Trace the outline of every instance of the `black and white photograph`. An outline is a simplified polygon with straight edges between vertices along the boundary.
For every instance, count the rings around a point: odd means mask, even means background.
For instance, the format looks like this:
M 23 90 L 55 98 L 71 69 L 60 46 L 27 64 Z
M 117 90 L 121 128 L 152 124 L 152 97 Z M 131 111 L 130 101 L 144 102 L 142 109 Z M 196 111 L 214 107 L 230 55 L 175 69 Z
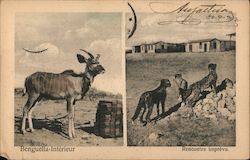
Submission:
M 201 12 L 188 13 L 186 9 L 190 9 L 190 3 L 184 3 L 180 6 L 162 13 L 165 3 L 159 3 L 158 8 L 152 3 L 150 7 L 154 13 L 136 13 L 136 29 L 132 36 L 126 40 L 126 97 L 127 119 L 127 146 L 236 146 L 236 53 L 236 20 L 234 13 L 209 13 L 206 11 L 198 15 Z M 135 17 L 132 13 L 126 13 L 127 22 L 126 27 L 128 36 L 130 34 L 135 25 L 134 21 Z M 222 6 L 206 6 L 198 5 L 200 10 L 207 10 L 212 7 L 217 9 Z M 228 22 L 221 19 L 214 20 L 213 17 L 227 16 Z
M 34 13 L 26 12 L 28 13 L 16 13 L 15 18 L 15 116 L 15 146 L 119 146 L 123 145 L 123 130 L 122 91 L 123 87 L 121 83 L 122 79 L 122 67 L 121 62 L 122 58 L 121 41 L 121 13 L 97 13 L 99 12 L 87 13 L 60 12 L 48 13 L 44 12 Z
M 4 0 L 0 1 L 0 157 L 17 160 L 22 159 L 56 159 L 118 160 L 177 159 L 249 159 L 249 57 L 249 0 L 173 0 L 104 0 Z

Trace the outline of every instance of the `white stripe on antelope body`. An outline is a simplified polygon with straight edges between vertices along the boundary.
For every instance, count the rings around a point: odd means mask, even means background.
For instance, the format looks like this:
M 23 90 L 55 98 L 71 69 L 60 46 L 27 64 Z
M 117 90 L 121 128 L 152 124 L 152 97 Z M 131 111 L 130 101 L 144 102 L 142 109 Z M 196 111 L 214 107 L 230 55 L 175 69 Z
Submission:
M 42 99 L 51 99 L 49 100 L 65 99 L 67 103 L 67 111 L 69 124 L 68 131 L 69 138 L 71 139 L 76 136 L 74 129 L 74 104 L 77 100 L 82 100 L 85 95 L 89 89 L 95 77 L 99 74 L 104 73 L 105 70 L 102 65 L 100 65 L 98 60 L 100 56 L 99 54 L 95 59 L 92 54 L 81 49 L 82 51 L 86 52 L 89 56 L 89 58 L 85 58 L 85 57 L 77 53 L 77 58 L 80 63 L 86 63 L 86 67 L 84 73 L 80 74 L 73 73 L 73 70 L 67 70 L 59 74 L 43 72 L 36 72 L 29 76 L 25 80 L 25 90 L 28 95 L 28 99 L 23 109 L 23 116 L 22 125 L 21 129 L 23 134 L 26 133 L 26 120 L 28 117 L 29 127 L 31 132 L 34 132 L 31 114 L 34 107 L 36 103 L 37 103 Z

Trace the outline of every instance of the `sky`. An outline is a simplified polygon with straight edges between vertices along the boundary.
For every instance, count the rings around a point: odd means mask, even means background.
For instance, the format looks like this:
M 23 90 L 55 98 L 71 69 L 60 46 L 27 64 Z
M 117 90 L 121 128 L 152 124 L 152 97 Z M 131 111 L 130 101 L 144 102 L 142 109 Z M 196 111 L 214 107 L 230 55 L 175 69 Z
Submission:
M 131 46 L 143 43 L 149 43 L 153 42 L 162 41 L 173 43 L 180 43 L 187 42 L 193 40 L 212 38 L 216 38 L 224 40 L 229 40 L 229 37 L 225 34 L 234 33 L 236 28 L 234 23 L 201 23 L 197 25 L 181 24 L 176 22 L 172 22 L 164 25 L 159 25 L 158 22 L 165 20 L 173 17 L 167 17 L 167 14 L 147 13 L 137 13 L 137 28 L 134 34 L 131 38 L 126 41 L 126 47 L 131 47 Z M 133 24 L 133 21 L 128 21 L 125 28 L 132 28 Z M 126 19 L 133 17 L 131 13 L 126 14 Z
M 76 54 L 79 53 L 88 56 L 78 49 L 82 48 L 94 54 L 92 55 L 100 54 L 101 56 L 99 61 L 104 67 L 106 71 L 103 75 L 97 76 L 92 86 L 98 89 L 114 93 L 122 93 L 122 56 L 123 52 L 121 49 L 121 13 L 64 13 L 31 13 L 28 12 L 24 13 L 16 13 L 15 18 L 15 87 L 23 87 L 25 77 L 37 71 L 51 72 L 58 73 L 68 69 L 73 69 L 74 71 L 79 73 L 84 71 L 85 65 L 77 62 Z M 47 48 L 49 49 L 39 54 L 33 54 L 25 51 L 21 48 L 32 50 L 41 50 Z
M 82 72 L 85 66 L 77 62 L 76 53 L 83 53 L 78 49 L 82 48 L 92 53 L 101 55 L 100 61 L 106 70 L 105 74 L 96 77 L 93 87 L 102 90 L 114 93 L 121 93 L 124 86 L 122 86 L 122 59 L 124 51 L 122 51 L 122 38 L 121 40 L 122 28 L 121 13 L 101 13 L 95 12 L 91 13 L 71 12 L 60 12 L 34 13 L 27 12 L 23 13 L 16 13 L 15 18 L 15 69 L 16 73 L 15 78 L 15 87 L 23 87 L 25 77 L 37 71 L 51 72 L 58 73 L 68 69 L 72 69 L 76 72 Z M 175 22 L 164 25 L 158 25 L 159 20 L 166 18 L 164 14 L 148 13 L 136 13 L 138 22 L 136 31 L 132 37 L 126 41 L 126 47 L 142 43 L 147 43 L 161 41 L 176 43 L 186 42 L 192 40 L 211 38 L 226 39 L 230 39 L 226 34 L 235 32 L 235 25 L 224 23 L 211 24 L 187 25 L 180 24 Z M 25 52 L 22 48 L 33 50 L 49 49 L 43 53 L 35 54 Z M 131 28 L 134 21 L 126 21 L 126 28 Z M 131 18 L 131 13 L 126 15 L 126 19 Z

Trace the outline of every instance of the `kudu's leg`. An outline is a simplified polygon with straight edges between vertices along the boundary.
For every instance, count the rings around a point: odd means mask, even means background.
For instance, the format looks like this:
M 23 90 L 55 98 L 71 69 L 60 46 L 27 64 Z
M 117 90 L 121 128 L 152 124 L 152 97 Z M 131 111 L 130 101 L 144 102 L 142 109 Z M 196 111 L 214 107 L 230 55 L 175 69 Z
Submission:
M 28 102 L 27 102 L 23 109 L 23 116 L 21 130 L 22 134 L 25 134 L 26 132 L 25 127 L 26 129 L 26 122 L 29 105 Z
M 73 127 L 74 129 L 74 121 L 73 123 L 74 116 L 73 118 L 74 114 L 74 107 L 73 109 L 74 105 L 72 105 L 72 99 L 67 99 L 67 105 L 68 119 L 68 134 L 70 139 L 72 139 L 74 135 L 73 130 L 74 132 Z
M 72 105 L 72 113 L 73 117 L 71 122 L 72 124 L 72 135 L 74 139 L 76 137 L 74 124 L 75 116 L 75 105 Z M 72 104 L 72 103 L 71 102 L 71 104 Z
M 36 96 L 30 95 L 32 96 L 29 96 L 27 101 L 23 109 L 23 116 L 21 130 L 24 135 L 26 132 L 26 119 L 28 118 L 28 114 L 30 110 L 35 103 L 37 98 L 37 96 Z M 32 121 L 31 122 L 32 124 Z
M 28 112 L 28 116 L 29 128 L 31 132 L 34 132 L 33 124 L 32 119 L 32 113 L 34 109 L 41 99 L 39 96 L 35 101 L 33 105 L 31 106 L 29 111 Z
M 34 131 L 32 120 L 32 112 L 34 108 L 33 106 L 28 113 L 28 116 L 29 128 L 31 132 L 35 132 Z M 36 103 L 36 101 L 34 105 L 35 107 Z

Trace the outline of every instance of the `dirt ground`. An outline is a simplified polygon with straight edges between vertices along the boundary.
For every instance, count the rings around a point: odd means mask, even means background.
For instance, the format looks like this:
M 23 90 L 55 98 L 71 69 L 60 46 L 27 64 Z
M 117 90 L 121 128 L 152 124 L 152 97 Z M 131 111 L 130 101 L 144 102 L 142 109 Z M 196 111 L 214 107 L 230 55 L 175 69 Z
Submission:
M 27 132 L 24 136 L 20 131 L 22 116 L 22 109 L 26 102 L 27 96 L 22 97 L 22 95 L 16 93 L 15 96 L 15 146 L 79 146 L 119 146 L 123 145 L 123 138 L 103 138 L 94 134 L 94 125 L 97 107 L 98 102 L 100 99 L 111 100 L 115 98 L 114 96 L 109 96 L 107 95 L 100 98 L 95 97 L 95 101 L 85 97 L 85 100 L 76 102 L 75 111 L 75 125 L 77 137 L 73 140 L 69 140 L 67 135 L 68 129 L 68 122 L 67 118 L 56 120 L 54 119 L 66 115 L 66 102 L 62 101 L 44 101 L 37 105 L 33 112 L 33 123 L 35 131 L 34 133 Z
M 203 78 L 208 72 L 207 67 L 209 63 L 217 63 L 217 71 L 218 77 L 217 86 L 226 78 L 229 78 L 234 81 L 236 80 L 235 67 L 236 57 L 235 53 L 229 52 L 224 52 L 222 53 L 178 53 L 156 54 L 126 54 L 126 87 L 127 115 L 127 123 L 128 145 L 135 146 L 214 146 L 235 146 L 235 122 L 231 122 L 221 119 L 217 121 L 212 121 L 205 118 L 200 119 L 178 118 L 172 121 L 169 121 L 167 116 L 159 121 L 155 124 L 152 123 L 144 127 L 142 124 L 138 124 L 132 125 L 131 118 L 133 115 L 140 96 L 143 92 L 154 89 L 158 86 L 161 79 L 168 78 L 173 86 L 167 89 L 167 97 L 165 107 L 166 112 L 173 111 L 177 103 L 176 93 L 176 89 L 173 84 L 173 78 L 176 73 L 181 73 L 183 77 L 190 84 Z M 151 118 L 156 117 L 156 108 L 154 108 Z

